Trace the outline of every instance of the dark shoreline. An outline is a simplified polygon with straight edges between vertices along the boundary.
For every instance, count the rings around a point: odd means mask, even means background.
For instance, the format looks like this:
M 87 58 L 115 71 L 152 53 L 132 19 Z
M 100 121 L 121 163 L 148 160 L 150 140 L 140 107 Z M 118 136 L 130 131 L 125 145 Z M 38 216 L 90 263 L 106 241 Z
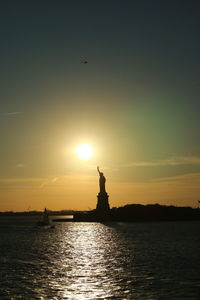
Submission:
M 54 222 L 148 222 L 161 221 L 159 222 L 168 221 L 200 221 L 200 208 L 185 207 L 167 206 L 156 204 L 150 205 L 130 204 L 122 207 L 114 208 L 110 209 L 109 213 L 106 214 L 102 212 L 102 213 L 96 210 L 84 211 L 67 210 L 57 211 L 49 211 L 49 214 Z M 36 211 L 14 212 L 0 212 L 0 217 L 9 216 L 41 216 L 42 211 Z M 73 216 L 73 219 L 70 219 L 64 216 L 69 216 Z M 63 218 L 61 217 L 57 219 L 56 216 L 63 216 Z

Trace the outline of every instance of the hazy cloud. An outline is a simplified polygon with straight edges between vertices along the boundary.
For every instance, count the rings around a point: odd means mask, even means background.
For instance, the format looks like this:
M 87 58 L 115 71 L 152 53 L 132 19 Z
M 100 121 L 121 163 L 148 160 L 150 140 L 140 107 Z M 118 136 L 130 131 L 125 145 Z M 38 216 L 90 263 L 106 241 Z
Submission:
M 53 177 L 55 178 L 47 179 L 43 182 L 41 183 L 40 188 L 42 188 L 53 183 L 57 182 L 59 179 L 59 177 Z
M 132 162 L 126 165 L 123 166 L 125 167 L 132 167 L 137 166 L 145 167 L 168 166 L 187 165 L 200 165 L 200 157 L 190 156 L 181 156 L 179 157 L 173 157 L 168 159 L 152 161 L 134 162 Z
M 96 181 L 96 176 L 92 176 L 85 174 L 74 174 L 72 175 L 61 175 L 56 177 L 44 179 L 40 185 L 40 188 L 43 188 L 49 186 L 65 187 L 69 184 L 79 184 L 84 182 L 86 185 L 94 182 L 95 179 Z
M 32 177 L 29 177 L 25 178 L 0 178 L 0 183 L 22 183 L 26 182 L 24 183 L 33 182 L 39 182 L 43 180 L 45 178 L 36 178 Z
M 16 164 L 16 168 L 21 168 L 25 167 L 25 165 L 21 163 L 17 163 L 19 164 Z
M 10 116 L 15 115 L 24 114 L 24 112 L 19 112 L 21 111 L 17 112 L 12 112 L 4 113 L 0 113 L 0 116 Z
M 45 178 L 32 178 L 26 177 L 28 178 L 0 178 L 0 187 L 1 191 L 5 190 L 10 191 L 14 189 L 15 190 L 35 189 L 35 188 L 37 189 L 40 185 L 44 179 Z

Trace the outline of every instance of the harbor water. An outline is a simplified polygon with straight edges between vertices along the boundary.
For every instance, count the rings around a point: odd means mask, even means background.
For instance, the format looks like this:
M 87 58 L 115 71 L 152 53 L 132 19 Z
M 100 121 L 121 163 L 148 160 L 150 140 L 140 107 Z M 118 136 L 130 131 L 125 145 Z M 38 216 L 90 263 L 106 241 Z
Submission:
M 21 299 L 27 300 L 66 299 L 82 300 L 87 299 L 98 299 L 167 300 L 200 299 L 200 222 L 111 223 L 106 224 L 98 223 L 78 223 L 74 222 L 56 223 L 54 228 L 42 228 L 35 226 L 35 217 L 4 217 L 0 217 L 0 299 L 10 300 Z

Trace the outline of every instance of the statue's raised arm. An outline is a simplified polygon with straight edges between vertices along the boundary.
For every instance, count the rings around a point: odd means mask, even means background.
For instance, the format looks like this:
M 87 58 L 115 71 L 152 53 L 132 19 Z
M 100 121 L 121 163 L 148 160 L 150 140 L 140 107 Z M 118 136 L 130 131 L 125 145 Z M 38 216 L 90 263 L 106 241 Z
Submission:
M 97 165 L 97 170 L 100 176 L 100 174 L 99 165 L 98 167 Z

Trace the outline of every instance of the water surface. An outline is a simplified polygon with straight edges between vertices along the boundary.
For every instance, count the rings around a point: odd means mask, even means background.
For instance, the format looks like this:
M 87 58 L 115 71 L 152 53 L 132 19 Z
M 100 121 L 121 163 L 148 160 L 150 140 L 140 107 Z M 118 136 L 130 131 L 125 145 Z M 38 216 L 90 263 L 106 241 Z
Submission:
M 138 299 L 145 300 L 164 299 L 169 300 L 200 299 L 200 257 L 199 253 L 200 243 L 200 222 L 132 223 L 133 224 L 117 223 L 104 224 L 98 223 L 56 223 L 54 229 L 34 227 L 35 219 L 31 217 L 0 217 L 0 224 L 0 299 L 89 299 Z

